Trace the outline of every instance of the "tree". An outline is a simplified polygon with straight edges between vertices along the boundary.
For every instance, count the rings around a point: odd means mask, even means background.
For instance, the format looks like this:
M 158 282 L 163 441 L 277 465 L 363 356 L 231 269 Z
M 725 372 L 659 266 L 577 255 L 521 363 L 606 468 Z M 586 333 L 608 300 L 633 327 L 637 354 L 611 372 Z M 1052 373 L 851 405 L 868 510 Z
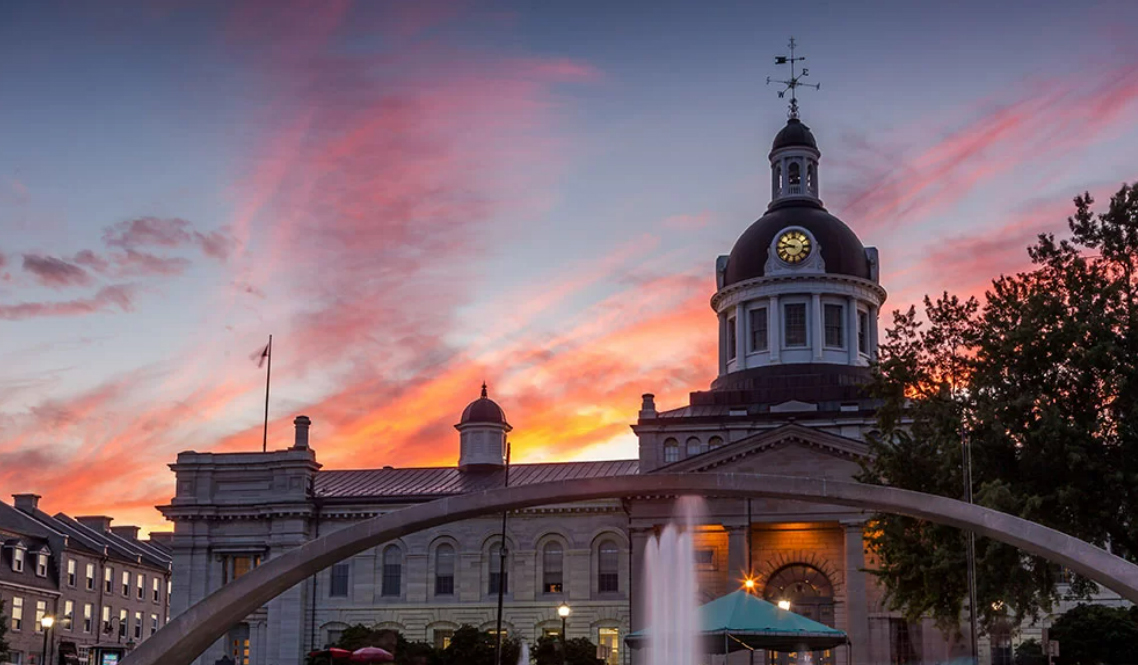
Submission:
M 395 665 L 437 665 L 439 657 L 433 646 L 424 642 L 411 642 L 405 639 L 402 634 L 395 630 L 385 628 L 369 627 L 362 624 L 356 624 L 345 629 L 338 640 L 330 646 L 351 651 L 368 646 L 373 646 L 385 649 L 395 655 Z M 308 665 L 331 665 L 331 659 L 321 656 L 307 658 Z
M 596 645 L 586 638 L 580 637 L 566 640 L 565 647 L 565 665 L 598 665 L 599 661 L 596 657 L 597 649 Z M 560 636 L 542 636 L 537 642 L 531 654 L 535 665 L 562 665 L 562 648 Z
M 1046 665 L 1047 659 L 1043 652 L 1043 648 L 1040 642 L 1034 639 L 1029 639 L 1020 643 L 1016 648 L 1014 654 L 1014 661 L 1015 665 Z
M 1050 629 L 1050 639 L 1060 642 L 1060 656 L 1055 665 L 1128 665 L 1135 662 L 1135 647 L 1138 643 L 1138 625 L 1132 612 L 1124 608 L 1080 604 L 1058 618 Z
M 1103 214 L 1093 215 L 1088 194 L 1075 198 L 1075 213 L 1068 221 L 1071 237 L 1060 241 L 1045 233 L 1027 250 L 1034 265 L 1030 271 L 994 280 L 982 303 L 948 295 L 924 301 L 925 322 L 919 321 L 915 310 L 897 314 L 882 346 L 871 391 L 883 402 L 878 414 L 880 434 L 870 438 L 871 457 L 858 479 L 957 498 L 964 497 L 962 441 L 971 446 L 975 502 L 1044 524 L 1133 559 L 1138 555 L 1138 527 L 1133 520 L 1138 500 L 1138 187 L 1123 186 Z M 960 531 L 909 518 L 877 515 L 866 533 L 879 563 L 874 571 L 883 582 L 892 605 L 911 618 L 930 613 L 944 626 L 957 625 L 966 596 L 965 541 Z M 1054 605 L 1059 570 L 1048 562 L 992 540 L 977 539 L 978 608 L 985 625 L 1011 611 L 1020 620 Z M 1076 578 L 1073 593 L 1083 595 L 1095 587 L 1088 580 Z
M 440 654 L 438 665 L 495 665 L 495 637 L 487 631 L 481 631 L 469 625 L 464 625 L 457 629 L 451 638 L 450 644 Z M 507 636 L 502 638 L 502 665 L 516 665 L 519 661 L 521 651 L 519 642 L 516 638 Z
M 9 645 L 5 639 L 9 624 L 9 619 L 4 613 L 4 601 L 0 598 L 0 660 L 6 659 L 8 655 Z

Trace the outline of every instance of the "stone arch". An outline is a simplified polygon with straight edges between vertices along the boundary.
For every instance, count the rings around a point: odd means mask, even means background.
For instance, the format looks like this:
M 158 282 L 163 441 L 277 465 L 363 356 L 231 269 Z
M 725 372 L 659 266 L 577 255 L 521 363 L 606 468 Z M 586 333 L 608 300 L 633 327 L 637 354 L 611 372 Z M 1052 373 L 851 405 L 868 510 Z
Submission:
M 794 565 L 804 565 L 815 569 L 822 573 L 833 587 L 835 594 L 843 594 L 845 582 L 841 569 L 833 564 L 830 560 L 813 550 L 794 550 L 790 551 L 779 551 L 762 563 L 756 574 L 760 588 L 764 588 L 772 576 L 784 569 Z
M 274 557 L 181 613 L 128 654 L 121 665 L 187 665 L 227 631 L 259 607 L 320 570 L 364 550 L 409 534 L 447 523 L 536 506 L 630 496 L 673 496 L 691 494 L 729 498 L 759 498 L 790 499 L 825 505 L 839 505 L 910 516 L 964 529 L 1020 548 L 1063 565 L 1115 591 L 1132 602 L 1138 602 L 1138 567 L 1093 545 L 1063 533 L 1017 517 L 953 499 L 895 488 L 822 478 L 750 474 L 682 474 L 657 473 L 539 483 L 470 493 L 403 508 L 331 533 Z
M 317 632 L 322 645 L 327 646 L 335 642 L 332 638 L 337 632 L 341 632 L 350 627 L 347 623 L 340 621 L 329 621 L 321 625 Z

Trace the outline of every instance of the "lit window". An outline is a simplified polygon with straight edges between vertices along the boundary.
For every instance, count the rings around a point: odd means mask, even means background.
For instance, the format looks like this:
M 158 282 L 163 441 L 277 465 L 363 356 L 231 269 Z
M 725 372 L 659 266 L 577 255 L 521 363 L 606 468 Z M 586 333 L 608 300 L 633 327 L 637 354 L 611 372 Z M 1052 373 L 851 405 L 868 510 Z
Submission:
M 34 628 L 35 632 L 43 632 L 44 628 L 42 622 L 43 617 L 46 615 L 46 601 L 41 600 L 36 601 L 35 622 Z
M 387 547 L 383 552 L 383 557 L 382 596 L 399 596 L 401 591 L 401 567 L 402 557 L 400 549 L 396 546 L 392 545 Z
M 732 360 L 736 358 L 737 340 L 736 319 L 733 317 L 729 317 L 726 322 L 727 328 L 727 347 L 728 359 Z
M 64 611 L 61 624 L 64 630 L 71 631 L 74 617 L 74 603 L 70 600 L 66 600 L 64 604 Z
M 15 572 L 23 572 L 25 560 L 25 550 L 22 546 L 18 546 L 13 550 L 12 569 Z
M 155 576 L 152 581 L 152 598 L 154 603 L 160 602 L 160 580 Z
M 508 555 L 508 552 L 499 542 L 490 548 L 489 568 L 490 566 L 488 593 L 495 595 L 499 593 L 499 588 L 503 594 L 509 593 L 508 574 L 508 570 L 507 566 L 502 566 L 502 563 Z
M 806 307 L 805 303 L 792 303 L 784 305 L 784 344 L 788 347 L 803 347 L 807 345 L 807 330 Z
M 620 661 L 619 646 L 620 642 L 619 637 L 619 629 L 615 628 L 600 628 L 598 631 L 598 655 L 602 655 L 605 665 L 619 665 Z
M 156 633 L 159 627 L 159 618 L 157 614 L 150 614 L 151 622 L 151 626 L 150 635 Z
M 143 629 L 143 613 L 137 610 L 134 614 L 134 638 L 141 641 Z
M 700 439 L 696 437 L 689 437 L 686 442 L 686 451 L 687 457 L 692 457 L 701 454 L 702 450 L 702 445 Z
M 14 631 L 18 631 L 22 629 L 23 613 L 23 598 L 16 596 L 12 598 L 11 621 L 11 629 Z
M 434 629 L 433 634 L 434 644 L 435 648 L 440 650 L 448 648 L 454 635 L 454 629 Z
M 664 462 L 665 464 L 677 462 L 680 458 L 680 449 L 678 441 L 672 437 L 664 441 Z
M 619 550 L 615 542 L 611 540 L 606 540 L 600 544 L 598 551 L 598 592 L 603 593 L 611 593 L 619 591 Z
M 122 596 L 129 596 L 130 588 L 130 573 L 127 571 L 122 571 Z
M 699 548 L 694 550 L 694 560 L 697 570 L 713 571 L 717 570 L 717 566 L 715 552 L 714 548 Z
M 77 577 L 77 567 L 75 559 L 68 559 L 67 564 L 67 582 L 68 586 L 73 587 L 76 585 Z
M 438 546 L 436 550 L 436 560 L 435 595 L 454 595 L 455 551 L 452 545 L 444 543 Z
M 547 594 L 558 594 L 563 592 L 563 550 L 560 544 L 556 542 L 549 542 L 544 545 L 542 562 L 543 566 L 543 592 Z
M 111 620 L 111 614 L 112 610 L 110 606 L 102 606 L 102 631 L 110 635 L 112 629 Z
M 825 346 L 839 348 L 844 347 L 843 334 L 843 323 L 844 308 L 842 305 L 830 304 L 824 305 L 824 322 Z
M 858 348 L 861 353 L 868 354 L 868 339 L 867 335 L 868 329 L 868 313 L 860 310 L 858 313 Z
M 104 570 L 104 593 L 112 593 L 113 581 L 113 568 L 108 566 Z
M 764 351 L 768 349 L 768 321 L 767 308 L 762 307 L 750 310 L 751 340 L 751 351 Z
M 136 576 L 136 593 L 137 599 L 141 600 L 144 599 L 145 593 L 145 576 L 141 573 Z
M 38 553 L 36 559 L 36 575 L 39 577 L 47 577 L 49 556 L 45 553 Z
M 90 591 L 94 590 L 95 580 L 95 567 L 93 563 L 86 563 L 85 569 L 86 589 Z
M 93 606 L 89 603 L 84 604 L 83 619 L 83 633 L 92 633 L 93 624 Z
M 332 566 L 330 574 L 329 597 L 344 597 L 348 596 L 349 586 L 350 562 L 340 562 Z
M 118 631 L 118 636 L 121 638 L 127 638 L 128 622 L 128 611 L 125 609 L 121 609 L 118 618 L 119 622 Z

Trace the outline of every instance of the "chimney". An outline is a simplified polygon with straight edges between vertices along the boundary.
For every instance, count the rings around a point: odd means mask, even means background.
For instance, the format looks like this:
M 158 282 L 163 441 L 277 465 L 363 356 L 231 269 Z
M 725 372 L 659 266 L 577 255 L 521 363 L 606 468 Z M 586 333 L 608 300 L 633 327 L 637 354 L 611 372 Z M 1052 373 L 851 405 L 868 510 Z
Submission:
M 138 540 L 138 534 L 141 528 L 136 526 L 123 525 L 110 527 L 110 531 L 114 534 L 122 538 L 133 541 Z
M 642 405 L 638 415 L 639 419 L 654 419 L 658 415 L 654 401 L 654 394 L 649 393 L 642 395 Z
M 82 525 L 101 534 L 111 529 L 110 525 L 113 518 L 106 516 L 79 516 L 74 519 Z
M 300 415 L 294 419 L 295 433 L 295 441 L 292 449 L 297 450 L 305 450 L 309 448 L 309 428 L 311 424 L 310 418 L 304 415 Z
M 23 512 L 33 512 L 38 510 L 38 502 L 41 496 L 33 493 L 25 493 L 21 494 L 13 494 L 14 504 L 17 509 Z

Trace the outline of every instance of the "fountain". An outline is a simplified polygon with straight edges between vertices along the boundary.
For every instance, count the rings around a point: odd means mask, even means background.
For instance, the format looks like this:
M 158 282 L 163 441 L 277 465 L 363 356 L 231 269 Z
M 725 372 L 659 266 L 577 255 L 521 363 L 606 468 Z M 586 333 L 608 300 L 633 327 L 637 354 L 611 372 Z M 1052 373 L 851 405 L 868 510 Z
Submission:
M 519 654 L 518 665 L 531 665 L 530 652 L 528 644 L 523 638 L 520 643 L 520 652 Z
M 657 538 L 649 541 L 645 554 L 645 566 L 643 584 L 645 590 L 646 626 L 650 627 L 647 643 L 647 664 L 652 665 L 695 665 L 699 658 L 696 624 L 697 597 L 693 542 L 694 532 L 704 512 L 704 501 L 698 497 L 682 497 L 678 500 L 676 513 L 680 523 L 670 522 Z

